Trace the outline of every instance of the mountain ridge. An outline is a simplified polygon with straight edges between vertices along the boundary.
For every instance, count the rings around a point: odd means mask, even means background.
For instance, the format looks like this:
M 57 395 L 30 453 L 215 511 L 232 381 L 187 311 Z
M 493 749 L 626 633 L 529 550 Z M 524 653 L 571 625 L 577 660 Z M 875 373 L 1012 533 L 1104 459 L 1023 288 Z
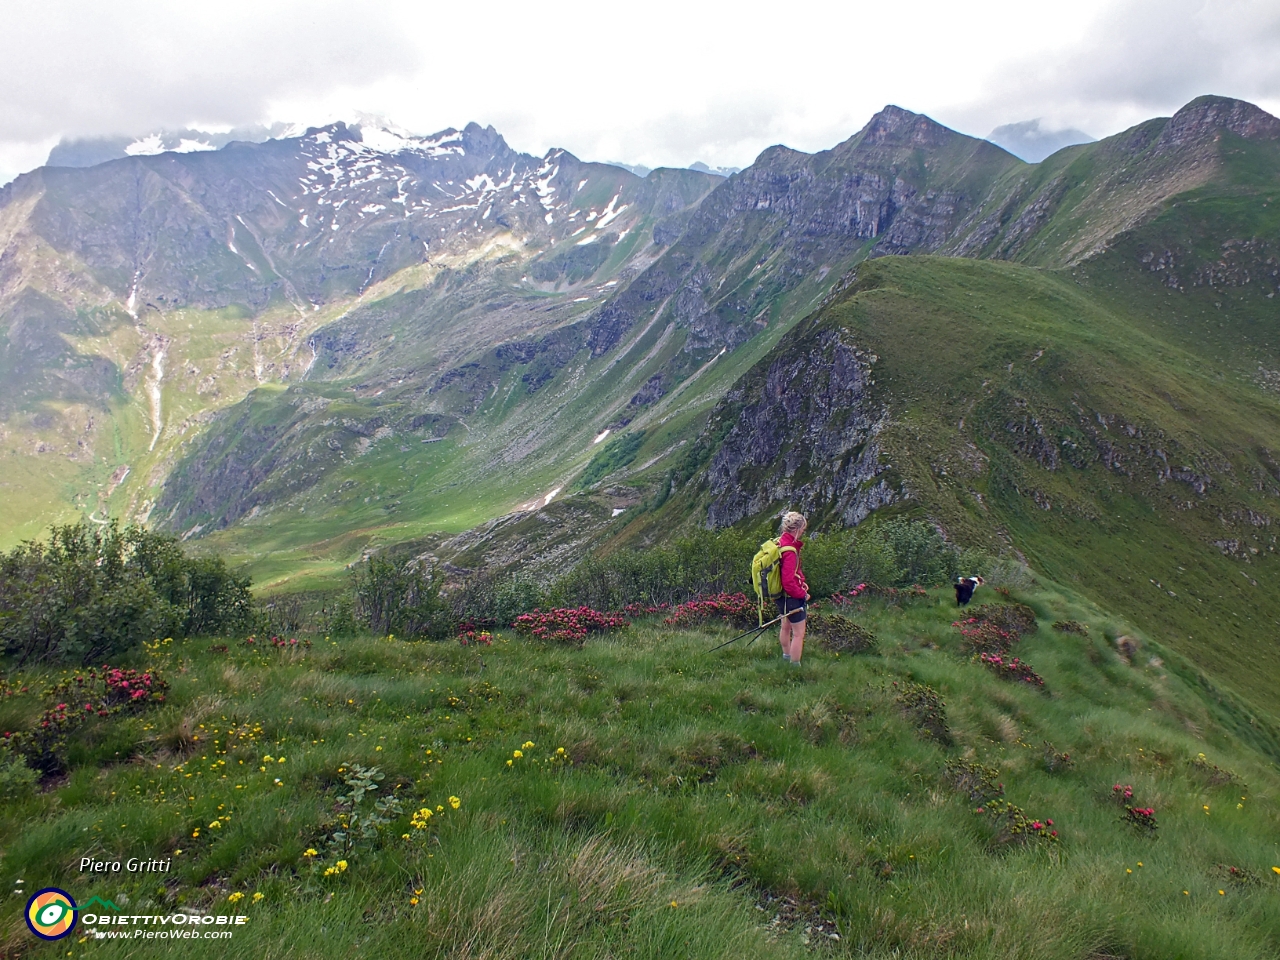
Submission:
M 728 177 L 655 170 L 645 179 L 556 150 L 538 159 L 512 151 L 495 129 L 473 125 L 414 140 L 397 135 L 380 144 L 345 125 L 313 129 L 301 139 L 191 154 L 130 158 L 87 171 L 39 172 L 0 191 L 0 307 L 9 329 L 9 436 L 73 459 L 62 481 L 77 509 L 150 516 L 184 534 L 249 545 L 291 510 L 321 509 L 329 535 L 413 537 L 431 527 L 456 532 L 562 489 L 592 456 L 598 436 L 643 433 L 646 470 L 668 470 L 730 387 L 864 260 L 909 253 L 994 257 L 1062 269 L 1094 260 L 1163 213 L 1170 198 L 1235 175 L 1236 151 L 1269 156 L 1271 123 L 1258 108 L 1202 97 L 1174 115 L 1029 166 L 996 146 L 890 104 L 846 141 L 816 155 L 769 147 L 750 168 Z M 437 515 L 423 492 L 399 503 L 418 517 L 410 523 L 367 514 L 337 495 L 385 447 L 387 468 L 403 472 L 418 451 L 436 451 L 418 486 L 455 483 L 483 494 L 461 515 Z M 251 443 L 227 424 L 275 423 Z M 1119 210 L 1099 229 L 1091 213 L 1103 206 Z M 80 249 L 62 241 L 86 223 Z M 308 536 L 290 520 L 289 543 Z M 223 465 L 216 450 L 241 452 Z

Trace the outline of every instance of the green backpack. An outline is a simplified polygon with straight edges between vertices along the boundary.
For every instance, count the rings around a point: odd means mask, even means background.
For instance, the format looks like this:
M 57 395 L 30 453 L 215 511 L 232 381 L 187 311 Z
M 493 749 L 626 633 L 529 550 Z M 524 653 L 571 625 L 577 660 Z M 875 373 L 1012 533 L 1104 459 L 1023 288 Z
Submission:
M 781 579 L 781 561 L 783 552 L 798 553 L 794 546 L 781 547 L 778 539 L 771 539 L 764 542 L 753 559 L 751 570 L 751 580 L 757 595 L 759 624 L 764 626 L 766 606 L 775 603 L 783 594 Z

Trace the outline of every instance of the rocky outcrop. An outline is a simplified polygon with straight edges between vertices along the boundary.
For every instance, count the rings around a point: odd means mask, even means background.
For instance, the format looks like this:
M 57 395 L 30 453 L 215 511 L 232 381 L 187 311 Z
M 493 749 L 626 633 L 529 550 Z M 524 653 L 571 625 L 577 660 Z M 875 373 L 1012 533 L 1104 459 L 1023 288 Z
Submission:
M 1245 101 L 1215 96 L 1203 96 L 1192 101 L 1179 110 L 1164 127 L 1153 151 L 1159 154 L 1210 140 L 1216 140 L 1223 130 L 1244 138 L 1254 140 L 1280 140 L 1280 119 Z
M 776 352 L 769 364 L 756 367 L 713 413 L 708 429 L 712 434 L 728 426 L 704 478 L 709 492 L 708 525 L 718 528 L 784 505 L 811 514 L 838 516 L 845 525 L 855 525 L 875 510 L 904 496 L 887 481 L 877 437 L 888 420 L 888 410 L 870 394 L 875 357 L 858 348 L 842 330 L 813 330 L 792 348 Z

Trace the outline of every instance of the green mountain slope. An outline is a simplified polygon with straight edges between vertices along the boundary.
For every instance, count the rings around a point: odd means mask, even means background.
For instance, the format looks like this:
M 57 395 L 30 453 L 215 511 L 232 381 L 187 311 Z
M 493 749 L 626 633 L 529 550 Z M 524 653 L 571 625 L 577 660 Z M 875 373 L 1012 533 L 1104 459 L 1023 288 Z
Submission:
M 128 158 L 85 169 L 43 168 L 0 190 L 0 403 L 12 495 L 0 509 L 0 539 L 10 542 L 78 512 L 149 519 L 178 455 L 216 413 L 261 387 L 265 394 L 339 367 L 350 378 L 431 379 L 472 355 L 514 336 L 548 333 L 578 316 L 651 261 L 652 233 L 673 224 L 721 178 L 692 171 L 656 171 L 644 180 L 611 165 L 584 163 L 561 150 L 536 158 L 513 151 L 496 132 L 473 125 L 422 139 L 336 125 L 287 140 L 233 145 L 216 152 Z M 186 534 L 201 524 L 198 505 L 166 518 Z M 219 515 L 224 524 L 250 511 L 251 505 Z
M 1171 335 L 1168 299 L 1158 289 L 1143 302 L 1128 288 L 1117 298 L 1099 263 L 1083 279 L 1008 264 L 931 257 L 880 260 L 860 266 L 857 280 L 826 308 L 804 322 L 732 391 L 707 428 L 724 436 L 700 484 L 713 523 L 730 523 L 792 504 L 827 522 L 855 522 L 877 507 L 921 509 L 960 542 L 1021 551 L 1035 567 L 1120 609 L 1217 678 L 1278 715 L 1280 609 L 1274 593 L 1276 497 L 1280 497 L 1280 471 L 1272 453 L 1280 443 L 1280 400 L 1229 352 L 1196 351 L 1186 335 Z M 1268 317 L 1213 311 L 1237 324 L 1274 325 L 1274 307 Z

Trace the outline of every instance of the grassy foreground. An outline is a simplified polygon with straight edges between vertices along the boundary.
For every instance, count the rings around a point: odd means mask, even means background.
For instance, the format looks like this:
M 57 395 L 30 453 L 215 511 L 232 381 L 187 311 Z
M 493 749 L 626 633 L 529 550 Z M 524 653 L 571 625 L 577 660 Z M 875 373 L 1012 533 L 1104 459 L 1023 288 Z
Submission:
M 71 744 L 69 776 L 6 808 L 0 818 L 0 872 L 8 890 L 61 886 L 82 902 L 96 895 L 136 914 L 189 910 L 250 915 L 231 940 L 167 942 L 74 937 L 45 946 L 25 932 L 22 893 L 3 901 L 4 956 L 146 957 L 177 949 L 193 957 L 795 957 L 811 955 L 923 958 L 1269 958 L 1280 954 L 1280 780 L 1273 759 L 1228 731 L 1237 717 L 1150 643 L 1125 663 L 1108 637 L 1132 632 L 1097 609 L 1043 584 L 1014 595 L 1036 609 L 1040 624 L 1014 648 L 1046 680 L 1044 689 L 1000 679 L 962 653 L 953 604 L 939 591 L 899 606 L 871 600 L 854 616 L 879 637 L 876 653 L 835 655 L 812 642 L 800 668 L 782 663 L 773 637 L 707 655 L 726 628 L 674 629 L 655 616 L 575 649 L 540 645 L 504 631 L 490 648 L 366 638 L 280 648 L 200 641 L 160 643 L 137 658 L 172 682 L 165 705 L 93 723 Z M 1052 819 L 1059 839 L 1008 840 L 943 774 L 957 757 L 995 768 L 1007 798 L 1033 818 Z M 376 794 L 401 797 L 404 811 L 344 855 L 330 846 L 352 762 L 385 775 Z M 79 858 L 174 857 L 169 875 L 80 874 Z M 945 699 L 945 729 L 899 702 L 909 683 L 928 684 Z M 1122 821 L 1114 785 L 1133 785 L 1133 803 L 1156 809 L 1156 835 Z M 6 730 L 40 710 L 32 692 L 0 699 Z M 1045 740 L 1074 763 L 1049 772 Z M 1087 622 L 1088 634 L 1054 632 L 1052 621 Z M 10 676 L 36 690 L 42 678 Z

